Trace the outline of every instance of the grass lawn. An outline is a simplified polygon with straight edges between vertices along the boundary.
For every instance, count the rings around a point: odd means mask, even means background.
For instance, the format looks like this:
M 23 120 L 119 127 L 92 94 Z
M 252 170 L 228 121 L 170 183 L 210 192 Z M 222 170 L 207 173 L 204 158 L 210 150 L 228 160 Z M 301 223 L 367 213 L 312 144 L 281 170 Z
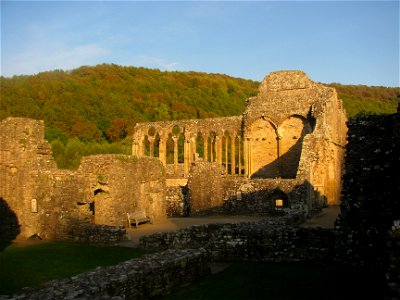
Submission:
M 309 300 L 314 299 L 383 299 L 384 287 L 382 278 L 378 278 L 377 273 L 370 270 L 330 266 L 330 267 L 287 264 L 259 263 L 250 263 L 242 262 L 233 264 L 220 273 L 209 276 L 168 296 L 156 299 L 188 300 L 203 299 L 211 300 L 236 299 L 305 299 Z
M 89 270 L 99 266 L 113 265 L 129 259 L 138 257 L 151 252 L 135 248 L 121 247 L 105 247 L 81 244 L 61 243 L 45 243 L 41 244 L 23 247 L 18 247 L 11 245 L 4 249 L 0 254 L 0 295 L 3 294 L 9 295 L 18 292 L 21 288 L 29 286 L 33 287 L 50 280 L 63 278 L 75 275 Z

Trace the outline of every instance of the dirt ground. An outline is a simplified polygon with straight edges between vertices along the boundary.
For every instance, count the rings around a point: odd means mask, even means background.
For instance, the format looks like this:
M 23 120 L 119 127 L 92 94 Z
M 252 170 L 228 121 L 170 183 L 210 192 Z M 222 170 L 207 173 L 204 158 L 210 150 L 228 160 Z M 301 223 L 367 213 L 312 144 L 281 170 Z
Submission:
M 142 236 L 149 235 L 159 232 L 168 232 L 175 231 L 181 229 L 190 227 L 196 225 L 208 224 L 223 223 L 253 222 L 258 221 L 263 219 L 263 217 L 241 216 L 208 216 L 204 217 L 191 217 L 169 218 L 162 220 L 157 221 L 152 224 L 147 223 L 145 224 L 140 224 L 137 229 L 133 226 L 132 228 L 127 230 L 130 240 L 121 244 L 125 246 L 137 246 L 139 242 L 139 238 Z
M 210 216 L 206 217 L 192 217 L 170 218 L 156 222 L 153 225 L 148 223 L 139 225 L 138 229 L 134 228 L 128 229 L 129 241 L 122 243 L 122 245 L 134 247 L 138 245 L 140 236 L 149 235 L 159 232 L 168 232 L 197 225 L 205 224 L 220 223 L 256 222 L 263 219 L 263 217 L 241 216 Z M 328 206 L 301 225 L 303 227 L 311 227 L 334 228 L 334 223 L 340 211 L 339 206 Z
M 340 212 L 340 208 L 337 204 L 336 206 L 329 206 L 325 208 L 320 212 L 316 214 L 311 218 L 301 225 L 303 227 L 316 227 L 329 228 L 333 229 L 334 227 L 334 223 Z
M 208 216 L 206 217 L 192 217 L 170 218 L 159 220 L 152 224 L 147 223 L 139 225 L 138 230 L 134 227 L 127 230 L 129 240 L 119 244 L 120 246 L 133 247 L 137 247 L 139 243 L 139 239 L 141 236 L 150 235 L 159 232 L 169 232 L 197 225 L 219 223 L 221 223 L 255 222 L 263 219 L 263 217 L 247 216 Z M 334 223 L 340 211 L 339 206 L 328 206 L 301 225 L 304 227 L 311 227 L 334 228 Z M 15 246 L 22 247 L 47 242 L 43 240 L 29 240 L 20 238 L 12 242 Z

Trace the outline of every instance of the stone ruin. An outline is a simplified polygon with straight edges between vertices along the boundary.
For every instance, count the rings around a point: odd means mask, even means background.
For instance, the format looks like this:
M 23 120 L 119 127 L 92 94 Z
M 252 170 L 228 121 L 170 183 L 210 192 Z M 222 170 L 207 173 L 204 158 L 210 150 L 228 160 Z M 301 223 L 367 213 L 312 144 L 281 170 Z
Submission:
M 166 217 L 164 205 L 165 191 L 165 174 L 161 163 L 157 160 L 146 158 L 139 159 L 128 155 L 99 155 L 84 157 L 77 171 L 62 170 L 58 169 L 53 158 L 50 145 L 44 138 L 44 121 L 22 118 L 7 118 L 1 122 L 0 129 L 0 198 L 1 215 L 0 224 L 1 235 L 11 235 L 8 240 L 15 238 L 19 233 L 21 237 L 29 237 L 36 236 L 46 239 L 70 239 L 71 232 L 76 232 L 75 225 L 88 223 L 118 226 L 126 226 L 126 211 L 141 210 L 153 214 L 156 219 Z
M 141 210 L 153 215 L 155 220 L 166 217 L 207 213 L 254 214 L 286 213 L 291 212 L 307 215 L 327 204 L 339 204 L 344 149 L 346 141 L 346 121 L 345 112 L 335 90 L 313 82 L 302 71 L 283 71 L 270 73 L 262 83 L 257 96 L 249 99 L 243 116 L 200 120 L 187 120 L 136 124 L 131 155 L 99 155 L 84 157 L 77 171 L 61 170 L 56 167 L 49 144 L 44 138 L 44 121 L 21 118 L 7 118 L 1 122 L 0 165 L 0 199 L 2 218 L 0 230 L 10 235 L 28 237 L 37 236 L 50 239 L 70 239 L 72 234 L 79 235 L 74 226 L 87 223 L 116 226 L 126 226 L 126 212 Z
M 340 200 L 341 212 L 334 229 L 296 227 L 306 214 L 322 205 L 339 203 L 343 157 L 346 138 L 345 114 L 334 90 L 312 82 L 301 71 L 271 73 L 264 81 L 257 96 L 250 99 L 243 117 L 236 117 L 201 120 L 143 123 L 137 125 L 133 147 L 133 156 L 101 155 L 84 158 L 78 171 L 59 170 L 55 166 L 49 145 L 43 138 L 43 121 L 9 117 L 0 124 L 0 215 L 0 235 L 14 237 L 20 233 L 24 236 L 36 234 L 49 238 L 72 235 L 84 241 L 86 235 L 71 226 L 82 221 L 89 232 L 94 225 L 100 234 L 119 228 L 96 224 L 122 225 L 125 219 L 121 212 L 133 209 L 151 210 L 160 218 L 173 214 L 210 212 L 261 213 L 277 211 L 292 212 L 282 217 L 253 223 L 203 225 L 168 233 L 161 233 L 141 238 L 141 246 L 147 248 L 170 249 L 149 257 L 94 270 L 75 277 L 46 284 L 40 289 L 26 290 L 14 299 L 43 299 L 44 294 L 57 299 L 90 297 L 94 299 L 136 299 L 165 294 L 206 274 L 208 260 L 295 262 L 350 265 L 373 267 L 379 278 L 386 278 L 385 299 L 400 299 L 399 243 L 400 239 L 400 197 L 399 176 L 400 104 L 396 115 L 357 118 L 350 121 L 343 189 Z
M 312 82 L 303 71 L 281 71 L 271 73 L 265 78 L 260 86 L 258 95 L 247 100 L 247 107 L 242 116 L 233 117 L 144 123 L 140 123 L 135 126 L 132 154 L 139 157 L 157 157 L 167 170 L 167 199 L 168 215 L 175 216 L 190 214 L 215 213 L 250 213 L 265 214 L 278 211 L 302 211 L 307 215 L 327 204 L 340 204 L 341 179 L 347 131 L 345 111 L 334 89 Z M 188 204 L 182 193 L 182 189 L 188 196 Z

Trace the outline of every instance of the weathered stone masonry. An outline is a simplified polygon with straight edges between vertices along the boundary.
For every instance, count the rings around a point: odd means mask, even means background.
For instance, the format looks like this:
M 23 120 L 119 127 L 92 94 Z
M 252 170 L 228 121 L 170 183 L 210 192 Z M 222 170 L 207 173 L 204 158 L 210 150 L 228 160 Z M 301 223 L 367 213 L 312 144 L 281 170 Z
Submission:
M 94 270 L 83 273 L 73 277 L 60 280 L 51 281 L 38 288 L 26 289 L 21 294 L 11 297 L 1 298 L 20 300 L 27 299 L 32 300 L 81 299 L 113 299 L 117 300 L 124 299 L 147 299 L 158 296 L 168 294 L 180 287 L 193 282 L 209 274 L 208 259 L 206 252 L 201 249 L 196 250 L 169 250 L 120 263 L 118 265 L 107 267 L 99 267 Z
M 262 83 L 257 96 L 249 99 L 243 116 L 237 117 L 145 123 L 136 124 L 133 140 L 133 155 L 158 157 L 166 168 L 168 178 L 188 178 L 190 214 L 194 214 L 219 207 L 230 207 L 227 202 L 236 206 L 243 206 L 241 200 L 261 193 L 275 195 L 271 197 L 263 197 L 264 204 L 255 206 L 255 212 L 270 212 L 279 203 L 287 209 L 300 210 L 306 214 L 326 204 L 339 204 L 342 168 L 347 129 L 345 112 L 335 90 L 313 82 L 301 71 L 282 71 L 270 73 Z M 297 198 L 293 196 L 295 192 L 302 184 L 306 192 L 306 197 Z M 293 189 L 283 191 L 280 187 L 283 179 L 289 181 Z M 280 192 L 285 199 L 274 197 Z M 245 192 L 251 186 L 251 194 Z
M 307 262 L 315 264 L 320 263 L 324 264 L 333 262 L 335 257 L 335 236 L 333 230 L 317 228 L 299 228 L 292 225 L 302 221 L 301 216 L 294 216 L 256 222 L 225 224 L 215 224 L 199 225 L 173 232 L 159 233 L 148 236 L 144 236 L 140 238 L 141 247 L 152 249 L 194 249 L 203 248 L 208 251 L 211 260 L 218 261 L 251 261 L 274 262 Z
M 165 217 L 164 201 L 165 197 L 165 172 L 160 162 L 150 158 L 144 158 L 138 159 L 132 156 L 116 155 L 100 155 L 84 157 L 78 170 L 72 171 L 57 169 L 52 154 L 50 146 L 44 138 L 44 126 L 43 121 L 21 118 L 9 118 L 2 121 L 0 127 L 0 152 L 0 194 L 2 206 L 0 225 L 0 229 L 4 230 L 3 236 L 13 228 L 15 233 L 13 237 L 8 237 L 10 241 L 19 233 L 24 237 L 29 237 L 36 234 L 42 238 L 53 239 L 70 239 L 72 226 L 81 223 L 89 223 L 118 226 L 126 226 L 126 212 L 137 210 L 142 210 L 152 214 L 155 219 Z

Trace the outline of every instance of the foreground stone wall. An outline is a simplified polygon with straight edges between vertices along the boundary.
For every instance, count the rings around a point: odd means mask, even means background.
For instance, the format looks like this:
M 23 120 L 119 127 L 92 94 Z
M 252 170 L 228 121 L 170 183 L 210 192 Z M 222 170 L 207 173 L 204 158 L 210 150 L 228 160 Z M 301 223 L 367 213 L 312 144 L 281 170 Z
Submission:
M 23 293 L 7 299 L 13 299 L 17 300 L 27 299 L 31 300 L 60 299 L 148 299 L 152 297 L 169 294 L 175 289 L 193 282 L 209 274 L 208 260 L 206 252 L 201 249 L 196 250 L 169 250 L 162 252 L 127 261 L 111 267 L 99 267 L 94 270 L 69 278 L 61 280 L 51 281 L 36 289 L 25 289 Z
M 386 256 L 388 260 L 386 270 L 386 275 L 388 286 L 390 291 L 390 295 L 388 299 L 400 299 L 400 220 L 396 220 L 393 225 L 390 231 L 386 240 Z
M 337 240 L 337 260 L 341 262 L 356 265 L 364 265 L 375 268 L 382 278 L 386 278 L 391 293 L 386 299 L 400 299 L 399 254 L 399 223 L 395 221 L 400 219 L 400 176 L 398 171 L 400 166 L 400 113 L 391 115 L 370 116 L 355 118 L 348 122 L 349 131 L 345 171 L 342 195 L 341 212 L 336 224 Z
M 400 161 L 400 129 L 399 124 L 400 114 L 362 117 L 353 119 L 348 122 L 349 132 L 344 181 L 344 188 L 342 194 L 341 212 L 337 224 L 337 228 L 342 238 L 340 247 L 344 252 L 342 257 L 347 258 L 350 262 L 381 266 L 385 266 L 385 240 L 394 220 L 400 219 L 400 177 L 399 173 Z
M 126 213 L 131 211 L 142 210 L 154 216 L 155 220 L 165 217 L 165 174 L 162 164 L 157 160 L 149 158 L 138 159 L 127 155 L 97 155 L 83 158 L 81 165 L 77 171 L 61 170 L 57 168 L 53 158 L 50 145 L 44 138 L 44 125 L 43 121 L 21 118 L 7 118 L 0 123 L 0 222 L 1 238 L 10 241 L 19 236 L 26 238 L 36 235 L 46 239 L 64 239 L 73 225 L 84 223 L 90 223 L 120 226 L 125 226 L 127 221 Z
M 205 248 L 213 261 L 243 261 L 286 262 L 299 262 L 322 263 L 334 262 L 334 246 L 335 238 L 333 230 L 317 228 L 301 228 L 290 226 L 302 220 L 301 217 L 297 219 L 293 217 L 286 217 L 276 221 L 263 221 L 251 223 L 221 224 L 212 224 L 195 226 L 174 232 L 153 234 L 153 235 L 141 237 L 140 242 L 141 247 L 152 249 L 190 249 Z

